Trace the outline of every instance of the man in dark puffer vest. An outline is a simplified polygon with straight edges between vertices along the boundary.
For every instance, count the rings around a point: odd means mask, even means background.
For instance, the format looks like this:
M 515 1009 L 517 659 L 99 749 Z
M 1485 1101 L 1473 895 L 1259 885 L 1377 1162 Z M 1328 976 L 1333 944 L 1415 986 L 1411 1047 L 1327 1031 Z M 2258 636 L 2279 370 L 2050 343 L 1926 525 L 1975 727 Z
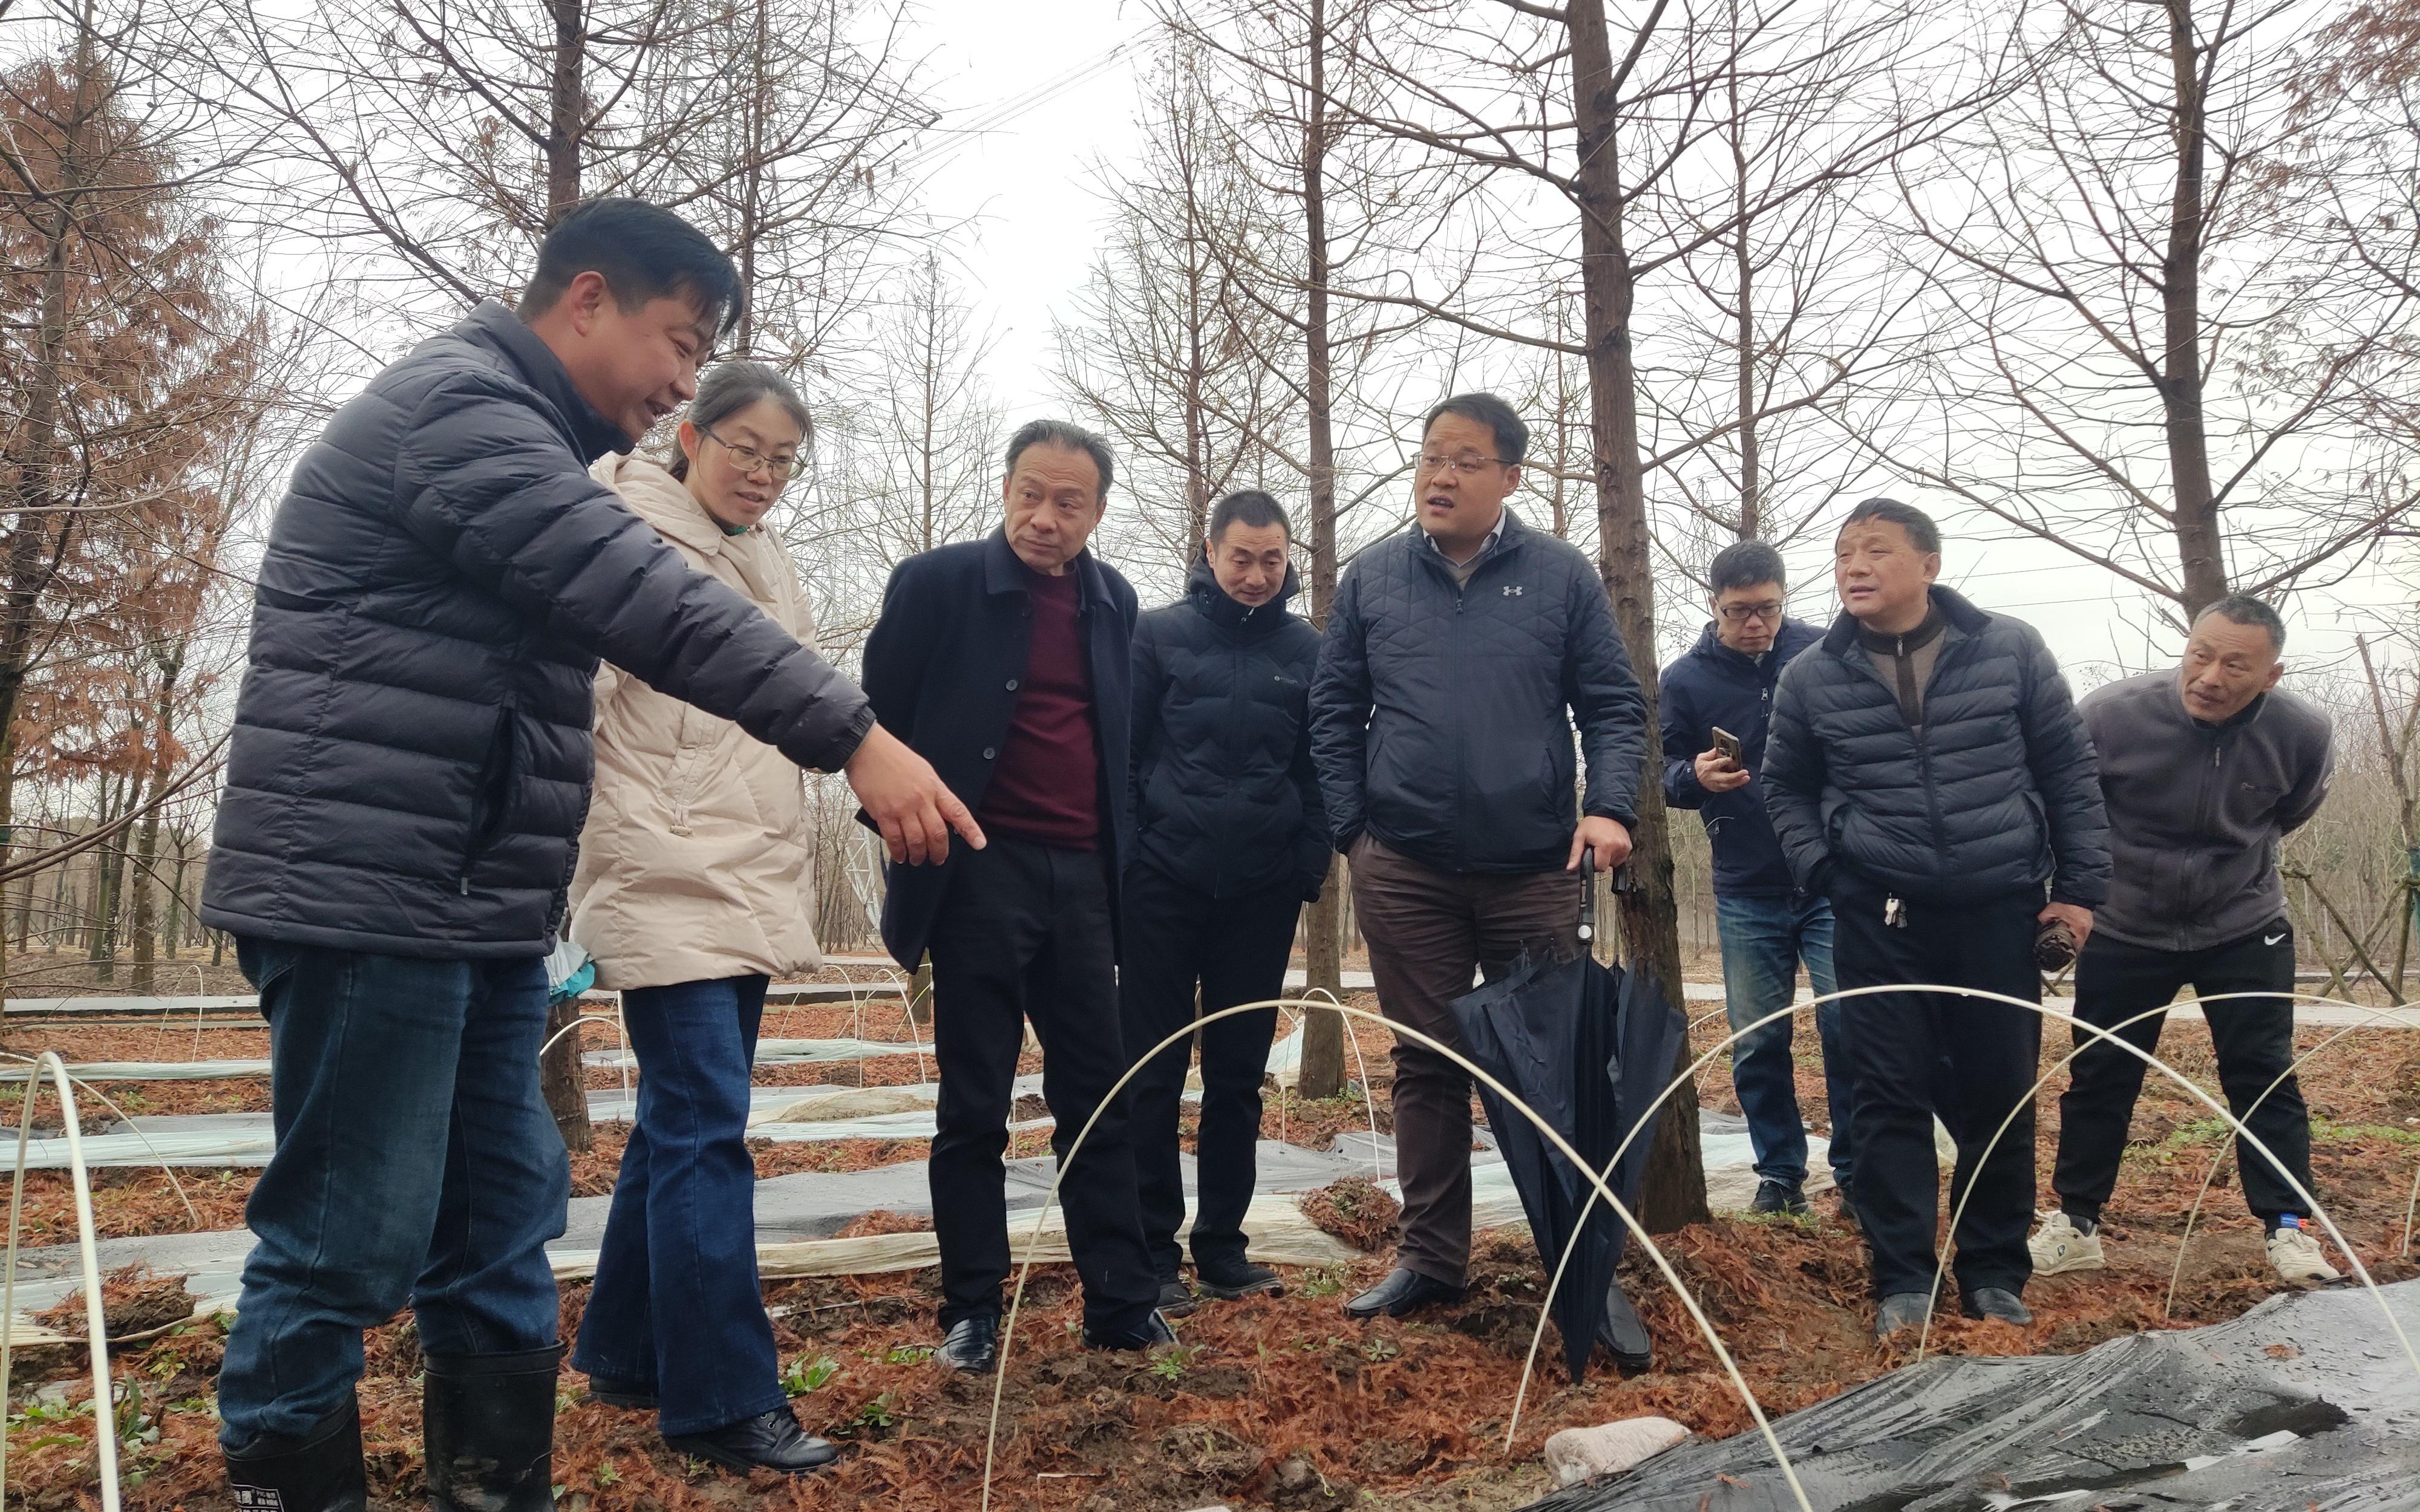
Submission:
M 1195 1019 L 1221 1010 L 1280 996 L 1302 903 L 1319 895 L 1331 855 L 1310 744 L 1308 695 L 1321 643 L 1317 630 L 1287 611 L 1297 582 L 1289 562 L 1290 520 L 1269 494 L 1245 490 L 1221 499 L 1209 515 L 1207 548 L 1190 571 L 1186 598 L 1141 616 L 1134 635 L 1132 750 L 1138 857 L 1125 870 L 1121 1006 L 1127 1056 L 1134 1058 Z M 1198 1196 L 1190 1243 L 1202 1290 L 1226 1301 L 1279 1289 L 1278 1273 L 1248 1262 L 1242 1222 L 1253 1192 L 1263 1080 L 1279 1014 L 1270 1009 L 1208 1023 L 1200 1031 L 1202 1101 L 1197 1147 Z M 1197 1304 L 1183 1277 L 1176 1232 L 1185 1216 L 1177 1120 L 1190 1042 L 1182 1041 L 1157 1055 L 1130 1086 L 1142 1227 L 1160 1283 L 1160 1310 L 1180 1317 Z
M 2090 741 L 2063 678 L 2037 631 L 1932 584 L 1940 566 L 1938 529 L 1919 509 L 1880 498 L 1854 506 L 1836 541 L 1835 573 L 1845 609 L 1823 640 L 1792 662 L 1778 683 L 1763 772 L 1769 815 L 1801 888 L 1828 893 L 1835 919 L 1835 968 L 1841 989 L 1936 982 L 2039 1002 L 2037 928 L 2063 922 L 2081 942 L 2109 885 L 2108 834 Z M 2023 1323 L 2035 1174 L 2033 1086 L 2039 1056 L 2040 1015 L 2006 1002 L 1907 991 L 1848 997 L 1841 1012 L 1854 1080 L 1855 1210 L 1870 1246 L 1880 1335 L 1922 1323 L 1931 1307 L 1939 1176 L 1931 1130 L 1937 1114 L 1959 1146 L 1952 1191 L 1968 1196 L 1955 1231 L 1955 1273 L 1967 1314 Z
M 201 913 L 232 935 L 270 1025 L 276 1150 L 246 1208 L 256 1239 L 219 1382 L 222 1439 L 240 1504 L 298 1512 L 361 1505 L 365 1492 L 354 1385 L 363 1365 L 362 1331 L 411 1305 L 426 1363 L 427 1476 L 435 1506 L 529 1512 L 550 1507 L 559 1302 L 542 1245 L 564 1231 L 568 1162 L 538 1087 L 548 985 L 543 960 L 561 918 L 591 780 L 591 687 L 599 657 L 742 727 L 806 766 L 845 770 L 895 847 L 923 858 L 946 845 L 945 819 L 974 839 L 973 823 L 923 760 L 877 728 L 859 690 L 741 597 L 695 570 L 585 471 L 693 395 L 698 364 L 743 299 L 731 262 L 678 217 L 631 200 L 604 200 L 578 209 L 548 235 L 518 313 L 491 301 L 387 369 L 338 412 L 298 466 L 270 532 Z

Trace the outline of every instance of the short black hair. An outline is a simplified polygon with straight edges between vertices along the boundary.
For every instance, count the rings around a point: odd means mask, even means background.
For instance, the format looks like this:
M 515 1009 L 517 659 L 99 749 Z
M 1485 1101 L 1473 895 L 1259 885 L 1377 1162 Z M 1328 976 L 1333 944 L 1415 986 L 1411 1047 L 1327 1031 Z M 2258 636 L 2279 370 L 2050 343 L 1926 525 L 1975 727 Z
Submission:
M 1108 443 L 1097 435 L 1070 422 L 1052 420 L 1034 420 L 1019 427 L 1012 437 L 1006 449 L 1004 477 L 1013 475 L 1019 457 L 1024 451 L 1038 444 L 1080 452 L 1090 456 L 1096 468 L 1099 481 L 1099 502 L 1106 503 L 1113 479 L 1113 461 Z
M 1499 455 L 1497 461 L 1517 466 L 1525 457 L 1529 429 L 1507 402 L 1493 393 L 1474 392 L 1453 395 L 1435 406 L 1424 418 L 1421 433 L 1424 438 L 1439 418 L 1451 413 L 1488 426 L 1494 437 Z
M 1730 589 L 1752 587 L 1768 581 L 1786 589 L 1786 573 L 1782 558 L 1776 548 L 1762 540 L 1749 539 L 1732 543 L 1715 555 L 1709 570 L 1710 594 L 1717 596 Z
M 600 273 L 619 306 L 627 313 L 660 297 L 685 297 L 695 302 L 720 335 L 737 326 L 746 309 L 746 293 L 732 261 L 691 224 L 671 211 L 634 198 L 597 198 L 576 207 L 548 232 L 540 243 L 535 270 L 521 294 L 517 312 L 527 321 L 551 309 L 580 273 L 590 271 Z
M 1275 524 L 1283 531 L 1290 543 L 1293 538 L 1290 517 L 1277 500 L 1267 493 L 1257 490 L 1239 490 L 1229 494 L 1217 501 L 1208 517 L 1207 536 L 1212 542 L 1221 538 L 1229 527 L 1238 523 L 1257 529 Z
M 1854 506 L 1842 523 L 1841 530 L 1870 519 L 1898 524 L 1904 530 L 1913 544 L 1922 552 L 1937 554 L 1941 548 L 1941 536 L 1937 526 L 1931 517 L 1917 507 L 1885 497 L 1876 497 L 1863 500 Z
M 2240 625 L 2257 625 L 2265 631 L 2272 641 L 2273 653 L 2282 653 L 2286 642 L 2286 630 L 2281 617 L 2273 607 L 2262 600 L 2246 594 L 2229 594 L 2211 604 L 2195 619 L 2196 624 L 2206 615 L 2218 614 Z

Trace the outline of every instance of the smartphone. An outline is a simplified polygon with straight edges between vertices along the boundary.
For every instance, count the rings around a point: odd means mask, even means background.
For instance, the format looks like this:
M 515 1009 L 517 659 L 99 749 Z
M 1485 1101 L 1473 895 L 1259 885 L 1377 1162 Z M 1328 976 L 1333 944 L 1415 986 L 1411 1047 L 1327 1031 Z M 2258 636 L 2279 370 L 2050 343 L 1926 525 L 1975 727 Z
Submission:
M 1714 750 L 1735 765 L 1744 765 L 1741 745 L 1737 737 L 1720 727 L 1712 727 L 1711 733 Z

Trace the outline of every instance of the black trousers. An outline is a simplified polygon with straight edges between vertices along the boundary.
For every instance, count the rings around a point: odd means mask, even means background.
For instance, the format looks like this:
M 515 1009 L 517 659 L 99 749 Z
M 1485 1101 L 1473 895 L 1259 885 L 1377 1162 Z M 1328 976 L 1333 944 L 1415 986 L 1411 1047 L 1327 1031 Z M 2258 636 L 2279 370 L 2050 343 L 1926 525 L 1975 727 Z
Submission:
M 1064 1165 L 1069 1148 L 1125 1068 L 1118 1020 L 1109 884 L 1102 856 L 1047 847 L 994 833 L 986 849 L 960 853 L 931 936 L 935 1052 L 940 1084 L 929 1175 L 943 1280 L 942 1326 L 1002 1307 L 1001 1287 L 1012 1269 L 1003 1162 L 1016 1070 L 1029 1017 L 1044 1050 L 1044 1094 L 1056 1124 L 1052 1146 Z M 1113 1103 L 1094 1126 L 1060 1190 L 1073 1257 L 1083 1285 L 1085 1319 L 1095 1328 L 1124 1330 L 1140 1327 L 1157 1300 L 1137 1215 L 1133 1160 L 1124 1106 Z
M 1854 1201 L 1869 1248 L 1876 1296 L 1930 1290 L 1936 1264 L 1939 1175 L 1931 1125 L 1936 1114 L 1958 1145 L 1950 1201 L 1966 1205 L 1954 1232 L 1954 1274 L 1962 1291 L 1993 1287 L 2020 1292 L 2032 1273 L 2026 1241 L 2035 1193 L 2035 1116 L 2032 1097 L 2040 1043 L 2039 1014 L 2012 1005 L 1947 994 L 1903 992 L 1849 997 L 1842 1001 L 1841 1026 L 1852 1067 L 1857 1142 Z M 1885 891 L 1860 879 L 1843 879 L 1834 889 L 1836 974 L 1841 989 L 1915 983 L 1962 986 L 2039 1002 L 2040 977 L 2031 959 L 2040 900 L 2028 896 L 1951 905 L 1907 898 L 1904 926 L 1885 925 Z M 1985 1149 L 2013 1108 L 2017 1114 L 1986 1155 Z
M 1197 1266 L 1231 1265 L 1243 1259 L 1247 1244 L 1241 1223 L 1253 1193 L 1264 1074 L 1279 1015 L 1275 1008 L 1220 1019 L 1158 1054 L 1128 1086 L 1143 1236 L 1157 1274 L 1174 1276 L 1184 1255 L 1174 1236 L 1185 1216 L 1178 1123 L 1183 1086 L 1194 1039 L 1198 1039 L 1203 1095 L 1197 1144 L 1197 1200 L 1190 1244 Z M 1147 863 L 1129 869 L 1122 894 L 1125 938 L 1120 994 L 1125 1047 L 1135 1057 L 1196 1019 L 1197 988 L 1200 1014 L 1280 996 L 1302 901 L 1296 884 L 1221 899 L 1187 886 Z
M 2281 919 L 2239 939 L 2201 950 L 2170 952 L 2132 946 L 2097 933 L 2088 938 L 2076 970 L 2076 1017 L 2107 1030 L 2149 1010 L 2163 1010 L 2186 984 L 2201 996 L 2247 992 L 2290 994 L 2294 987 L 2295 951 L 2290 925 Z M 2201 1004 L 2216 1053 L 2220 1081 L 2230 1109 L 2308 1191 L 2311 1183 L 2307 1110 L 2294 1077 L 2271 1088 L 2294 1060 L 2291 997 L 2248 997 Z M 2078 1031 L 2070 1086 L 2060 1100 L 2061 1133 L 2053 1182 L 2067 1211 L 2095 1219 L 2114 1190 L 2132 1117 L 2148 1067 L 2133 1055 Z M 2237 1153 L 2244 1197 L 2252 1212 L 2272 1227 L 2280 1213 L 2304 1213 L 2305 1205 L 2280 1176 L 2275 1165 L 2239 1141 Z M 2125 1041 L 2155 1054 L 2165 1012 L 2155 1012 L 2118 1033 Z

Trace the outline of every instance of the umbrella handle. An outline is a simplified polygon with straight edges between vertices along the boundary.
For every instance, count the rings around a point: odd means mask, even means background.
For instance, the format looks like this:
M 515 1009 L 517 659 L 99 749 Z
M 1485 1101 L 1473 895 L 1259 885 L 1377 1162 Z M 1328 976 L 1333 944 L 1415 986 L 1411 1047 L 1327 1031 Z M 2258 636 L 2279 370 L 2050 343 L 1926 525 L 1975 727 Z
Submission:
M 1583 846 L 1580 859 L 1580 910 L 1578 925 L 1578 937 L 1584 946 L 1594 940 L 1596 930 L 1596 913 L 1593 879 L 1595 868 L 1592 846 Z

